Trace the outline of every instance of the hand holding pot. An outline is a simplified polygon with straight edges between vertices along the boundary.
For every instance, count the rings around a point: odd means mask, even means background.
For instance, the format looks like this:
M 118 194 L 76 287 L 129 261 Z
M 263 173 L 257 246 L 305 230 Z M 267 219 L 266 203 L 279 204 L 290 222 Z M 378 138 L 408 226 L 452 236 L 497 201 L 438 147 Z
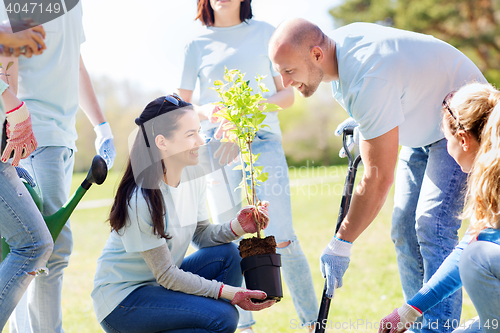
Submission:
M 274 300 L 269 300 L 259 303 L 254 303 L 252 299 L 264 300 L 267 296 L 265 292 L 257 290 L 250 290 L 231 286 L 227 285 L 223 285 L 220 294 L 220 298 L 229 299 L 233 305 L 237 305 L 244 310 L 251 311 L 259 311 L 263 309 L 267 308 L 275 304 L 277 302 Z
M 257 232 L 257 227 L 255 222 L 257 217 L 261 230 L 264 230 L 268 225 L 270 220 L 268 210 L 269 202 L 263 201 L 261 205 L 257 207 L 250 205 L 243 208 L 238 212 L 236 218 L 231 221 L 231 229 L 236 236 L 241 236 L 247 233 L 253 233 Z

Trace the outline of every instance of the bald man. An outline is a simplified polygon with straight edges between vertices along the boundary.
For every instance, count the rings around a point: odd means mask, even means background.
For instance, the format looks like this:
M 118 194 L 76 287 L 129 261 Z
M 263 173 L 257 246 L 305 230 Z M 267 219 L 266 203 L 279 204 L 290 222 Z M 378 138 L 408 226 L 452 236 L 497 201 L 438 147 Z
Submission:
M 391 234 L 396 248 L 398 264 L 405 299 L 410 299 L 429 279 L 458 242 L 457 232 L 462 222 L 457 217 L 463 207 L 463 190 L 466 176 L 447 151 L 447 143 L 440 128 L 443 98 L 450 92 L 471 81 L 487 82 L 478 68 L 462 53 L 448 44 L 430 36 L 368 23 L 355 23 L 340 28 L 326 35 L 315 25 L 303 19 L 294 19 L 281 23 L 270 40 L 269 55 L 277 71 L 281 74 L 284 87 L 293 86 L 305 97 L 312 96 L 321 82 L 331 82 L 335 98 L 358 124 L 363 138 L 360 142 L 360 151 L 364 165 L 364 174 L 352 198 L 350 209 L 339 230 L 325 249 L 321 257 L 321 269 L 328 282 L 327 295 L 333 298 L 334 288 L 342 286 L 342 278 L 348 266 L 352 244 L 375 218 L 385 201 L 394 179 L 394 171 L 398 163 L 395 184 L 395 197 Z M 459 320 L 461 311 L 461 294 L 457 292 L 438 305 L 424 313 L 423 322 L 414 326 L 414 332 L 448 332 L 453 330 L 450 324 L 454 318 Z M 401 149 L 398 162 L 398 145 Z

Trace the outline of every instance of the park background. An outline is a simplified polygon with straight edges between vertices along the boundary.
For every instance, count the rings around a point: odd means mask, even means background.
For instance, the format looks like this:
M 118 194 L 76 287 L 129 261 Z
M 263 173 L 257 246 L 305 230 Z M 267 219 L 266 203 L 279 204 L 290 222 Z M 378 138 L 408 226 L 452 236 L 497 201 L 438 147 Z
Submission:
M 201 30 L 201 25 L 194 21 L 197 0 L 148 0 L 129 2 L 114 0 L 83 0 L 86 41 L 82 46 L 82 55 L 92 79 L 100 103 L 113 130 L 118 156 L 105 185 L 92 187 L 71 219 L 75 242 L 74 251 L 65 274 L 63 297 L 64 314 L 63 325 L 66 332 L 101 332 L 93 311 L 90 295 L 96 261 L 108 236 L 109 228 L 105 223 L 114 191 L 128 155 L 127 138 L 135 126 L 133 121 L 148 102 L 156 97 L 174 92 L 180 79 L 184 45 Z M 266 21 L 276 26 L 286 18 L 303 17 L 317 24 L 325 31 L 356 21 L 374 22 L 433 35 L 457 47 L 474 61 L 492 84 L 500 85 L 500 0 L 489 0 L 253 0 L 254 19 Z M 332 98 L 330 85 L 322 84 L 315 95 L 306 99 L 297 94 L 294 106 L 279 113 L 285 151 L 291 170 L 291 189 L 295 229 L 310 263 L 318 301 L 324 283 L 319 271 L 319 256 L 333 234 L 345 175 L 345 161 L 337 156 L 342 141 L 332 133 L 347 114 Z M 332 303 L 330 332 L 376 332 L 375 326 L 379 320 L 403 303 L 393 246 L 389 236 L 392 202 L 392 191 L 380 214 L 354 246 L 351 265 L 345 276 L 344 285 Z M 284 288 L 285 298 L 271 309 L 256 314 L 256 332 L 301 332 L 288 291 Z M 77 118 L 78 139 L 73 190 L 81 182 L 95 152 L 93 129 L 83 113 L 79 112 Z M 467 319 L 476 314 L 469 299 L 465 296 L 463 318 Z

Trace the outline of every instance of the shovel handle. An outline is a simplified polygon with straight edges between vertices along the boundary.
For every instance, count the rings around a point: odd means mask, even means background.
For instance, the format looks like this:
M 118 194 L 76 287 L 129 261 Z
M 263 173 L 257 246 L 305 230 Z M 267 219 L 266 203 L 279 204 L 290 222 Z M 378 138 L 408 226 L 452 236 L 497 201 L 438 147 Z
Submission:
M 348 169 L 344 185 L 343 193 L 335 232 L 338 231 L 348 211 L 350 204 L 355 179 L 358 165 L 361 161 L 361 156 L 358 156 L 354 159 L 347 147 L 346 142 L 347 136 L 352 135 L 354 131 L 351 129 L 345 129 L 343 135 L 343 145 L 349 160 Z M 327 322 L 328 314 L 331 302 L 331 298 L 327 297 L 326 293 L 327 289 L 327 282 L 325 282 L 317 320 L 315 324 L 315 333 L 324 333 L 328 323 Z

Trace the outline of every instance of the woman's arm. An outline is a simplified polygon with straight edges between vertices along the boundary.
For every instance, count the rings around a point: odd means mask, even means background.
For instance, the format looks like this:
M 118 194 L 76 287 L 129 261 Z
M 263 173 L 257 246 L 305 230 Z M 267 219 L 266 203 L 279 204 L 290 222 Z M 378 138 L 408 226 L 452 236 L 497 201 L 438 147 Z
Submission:
M 421 312 L 425 312 L 462 287 L 459 271 L 459 264 L 460 256 L 464 249 L 470 242 L 472 237 L 470 235 L 466 234 L 462 240 L 445 260 L 429 280 L 412 299 L 408 300 L 408 304 L 419 309 Z
M 206 104 L 201 106 L 199 105 L 193 104 L 193 108 L 196 112 L 198 115 L 200 121 L 209 119 L 208 117 L 214 112 L 214 108 L 215 108 L 214 104 Z M 193 91 L 185 89 L 180 89 L 180 87 L 177 91 L 178 95 L 185 101 L 189 103 L 193 103 L 192 102 Z
M 239 211 L 234 219 L 226 223 L 218 225 L 212 224 L 207 220 L 199 221 L 192 240 L 194 244 L 200 248 L 218 245 L 230 242 L 242 236 L 247 233 L 253 233 L 257 232 L 257 227 L 255 223 L 255 215 L 259 215 L 259 224 L 262 230 L 266 229 L 269 223 L 269 217 L 268 208 L 269 204 L 267 201 L 263 201 L 261 206 L 258 206 L 258 213 L 256 213 L 256 207 L 250 205 L 243 208 Z
M 231 224 L 234 220 L 223 224 L 211 224 L 209 220 L 198 221 L 197 227 L 193 236 L 192 242 L 199 248 L 209 247 L 223 244 L 228 243 L 237 239 L 241 236 L 232 231 Z
M 208 280 L 197 275 L 182 270 L 176 266 L 166 243 L 162 244 L 164 245 L 145 251 L 141 252 L 141 254 L 159 284 L 169 290 L 180 291 L 185 293 L 218 299 L 222 283 L 214 280 Z
M 294 93 L 292 87 L 284 88 L 281 80 L 281 76 L 273 77 L 277 92 L 273 95 L 266 99 L 265 103 L 270 103 L 275 104 L 279 106 L 283 109 L 288 108 L 292 106 L 294 102 Z

